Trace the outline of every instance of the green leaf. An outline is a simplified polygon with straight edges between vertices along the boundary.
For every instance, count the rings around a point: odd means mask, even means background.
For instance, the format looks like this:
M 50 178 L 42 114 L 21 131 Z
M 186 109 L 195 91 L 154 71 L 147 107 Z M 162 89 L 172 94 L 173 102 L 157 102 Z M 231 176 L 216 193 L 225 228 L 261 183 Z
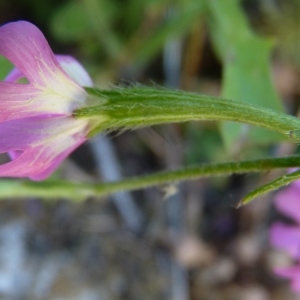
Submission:
M 222 96 L 227 98 L 283 112 L 283 108 L 278 95 L 274 88 L 271 77 L 270 68 L 270 59 L 272 47 L 272 42 L 257 36 L 252 32 L 237 0 L 215 0 L 213 1 L 207 0 L 207 4 L 210 9 L 210 27 L 216 49 L 223 63 L 223 81 Z M 274 142 L 280 139 L 279 135 L 267 133 L 264 129 L 251 129 L 248 127 L 230 123 L 222 123 L 221 130 L 224 141 L 228 152 L 232 152 L 232 145 L 239 144 L 258 144 Z
M 60 8 L 54 16 L 51 23 L 51 29 L 55 36 L 59 39 L 65 42 L 75 42 L 79 40 L 89 33 L 90 29 L 90 25 L 87 21 L 86 16 L 84 12 L 84 6 L 78 1 L 70 1 L 60 7 Z
M 143 41 L 138 44 L 139 47 L 135 49 L 136 51 L 134 57 L 133 56 L 134 63 L 139 65 L 146 62 L 158 53 L 158 51 L 162 49 L 167 39 L 179 36 L 186 32 L 190 29 L 192 24 L 197 20 L 202 17 L 205 8 L 202 1 L 186 1 L 184 5 L 178 9 L 178 12 L 174 14 L 167 20 L 163 23 L 159 24 L 156 29 L 147 36 L 140 37 Z
M 7 60 L 7 59 L 0 55 L 0 80 L 3 80 L 12 69 L 13 68 L 13 64 Z
M 82 0 L 80 1 L 71 1 L 62 6 L 54 16 L 51 23 L 51 28 L 55 36 L 65 42 L 79 42 L 98 43 L 100 49 L 104 50 L 109 57 L 114 57 L 118 54 L 121 47 L 115 30 L 113 30 L 112 25 L 116 16 L 117 4 L 113 1 L 101 0 L 103 1 L 91 0 Z

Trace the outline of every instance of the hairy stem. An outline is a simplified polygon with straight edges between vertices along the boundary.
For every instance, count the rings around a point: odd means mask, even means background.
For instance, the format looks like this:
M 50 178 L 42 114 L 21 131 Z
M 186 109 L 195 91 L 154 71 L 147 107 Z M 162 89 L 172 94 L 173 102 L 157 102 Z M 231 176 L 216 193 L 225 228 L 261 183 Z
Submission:
M 7 180 L 0 181 L 0 198 L 17 197 L 31 197 L 54 198 L 62 197 L 69 198 L 80 201 L 92 196 L 100 197 L 109 195 L 116 192 L 134 190 L 189 180 L 195 180 L 201 178 L 215 176 L 221 176 L 233 174 L 238 174 L 252 172 L 260 172 L 267 171 L 272 169 L 281 168 L 300 167 L 300 156 L 292 156 L 281 158 L 272 158 L 235 162 L 231 162 L 216 164 L 207 164 L 197 167 L 192 167 L 184 169 L 172 171 L 166 171 L 149 175 L 113 182 L 109 182 L 100 184 L 84 183 L 74 183 L 63 181 L 55 181 L 49 180 L 42 182 Z

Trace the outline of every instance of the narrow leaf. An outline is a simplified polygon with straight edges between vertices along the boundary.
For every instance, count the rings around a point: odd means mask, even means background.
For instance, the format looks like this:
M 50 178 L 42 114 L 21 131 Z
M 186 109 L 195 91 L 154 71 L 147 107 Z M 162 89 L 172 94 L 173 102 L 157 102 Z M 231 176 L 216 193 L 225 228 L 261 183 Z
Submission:
M 286 174 L 273 181 L 254 190 L 247 195 L 239 202 L 238 207 L 249 203 L 255 199 L 269 192 L 276 190 L 289 184 L 296 180 L 300 179 L 300 170 L 297 171 L 292 173 Z

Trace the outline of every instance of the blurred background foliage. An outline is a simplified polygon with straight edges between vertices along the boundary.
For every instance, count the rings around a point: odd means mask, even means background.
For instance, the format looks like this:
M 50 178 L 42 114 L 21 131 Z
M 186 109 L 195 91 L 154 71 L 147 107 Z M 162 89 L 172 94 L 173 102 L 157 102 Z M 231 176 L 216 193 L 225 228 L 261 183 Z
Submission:
M 25 229 L 24 255 L 43 258 L 43 264 L 30 275 L 35 284 L 27 283 L 24 295 L 30 299 L 78 299 L 83 291 L 91 292 L 84 299 L 260 299 L 294 299 L 271 275 L 271 268 L 283 257 L 269 250 L 265 241 L 269 222 L 274 216 L 270 211 L 270 198 L 235 212 L 232 206 L 241 196 L 258 182 L 263 183 L 273 177 L 271 173 L 260 176 L 236 176 L 196 182 L 160 190 L 152 189 L 130 194 L 129 219 L 137 220 L 134 226 L 128 220 L 124 207 L 110 201 L 100 202 L 96 200 L 77 206 L 61 201 L 51 205 L 31 198 L 26 202 L 3 203 L 0 217 L 2 224 L 8 224 L 22 215 L 21 227 Z M 299 99 L 300 0 L 48 0 L 0 0 L 0 24 L 22 19 L 32 22 L 42 30 L 55 53 L 73 55 L 84 65 L 99 88 L 111 88 L 115 85 L 143 84 L 165 86 L 224 97 L 294 114 L 298 113 Z M 116 152 L 118 168 L 127 176 L 201 163 L 289 154 L 295 152 L 295 145 L 285 144 L 281 137 L 263 130 L 230 123 L 220 124 L 207 122 L 170 125 L 111 135 L 108 141 L 110 152 Z M 107 172 L 96 165 L 103 165 L 109 152 L 101 154 L 88 144 L 75 151 L 71 158 L 76 165 L 67 163 L 60 171 L 62 176 L 72 180 L 104 180 Z M 0 56 L 0 78 L 4 79 L 12 65 Z M 14 300 L 13 288 L 0 289 L 0 294 Z M 43 270 L 52 275 L 52 279 L 36 279 Z M 65 253 L 69 260 L 63 264 L 63 273 L 59 267 Z M 2 272 L 11 278 L 14 268 Z M 47 286 L 41 291 L 35 285 Z M 57 267 L 52 270 L 45 262 Z M 6 277 L 0 274 L 0 284 Z M 74 282 L 81 282 L 74 289 Z M 18 272 L 24 266 L 16 266 Z

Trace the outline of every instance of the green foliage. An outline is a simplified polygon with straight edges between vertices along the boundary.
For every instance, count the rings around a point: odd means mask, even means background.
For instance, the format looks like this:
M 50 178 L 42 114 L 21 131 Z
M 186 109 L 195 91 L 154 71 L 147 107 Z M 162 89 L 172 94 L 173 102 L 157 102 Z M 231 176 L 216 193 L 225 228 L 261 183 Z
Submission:
M 52 19 L 51 26 L 53 31 L 58 39 L 67 42 L 77 42 L 83 38 L 89 33 L 90 27 L 85 15 L 83 13 L 83 7 L 81 3 L 73 1 L 75 2 L 69 2 L 64 5 L 57 11 Z
M 6 59 L 2 56 L 0 54 L 0 80 L 2 80 L 6 77 L 10 70 L 12 70 L 12 66 L 13 67 L 11 63 Z
M 117 71 L 118 64 L 126 64 L 141 68 L 148 64 L 162 49 L 167 39 L 187 33 L 190 29 L 192 23 L 202 15 L 204 6 L 202 1 L 177 1 L 172 4 L 176 4 L 177 12 L 171 18 L 166 18 L 166 11 L 170 1 L 162 1 L 152 0 L 144 1 L 130 0 L 121 2 L 116 0 L 83 0 L 79 1 L 71 0 L 58 9 L 53 18 L 51 24 L 51 29 L 56 38 L 65 43 L 77 42 L 79 47 L 84 46 L 84 48 L 93 49 L 94 60 L 102 56 L 106 64 L 110 64 L 113 72 Z
M 213 40 L 217 51 L 222 60 L 223 66 L 223 72 L 222 93 L 224 97 L 251 104 L 276 110 L 277 111 L 284 111 L 281 102 L 272 82 L 270 70 L 270 62 L 271 52 L 274 43 L 269 40 L 259 37 L 252 32 L 242 11 L 238 1 L 232 0 L 224 1 L 220 0 L 208 1 L 209 13 L 209 22 Z M 245 144 L 248 148 L 250 143 L 257 145 L 259 143 L 267 143 L 278 141 L 278 135 L 272 135 L 261 129 L 251 129 L 244 126 L 230 123 L 223 123 L 221 129 L 226 147 L 229 152 L 234 152 L 232 145 L 239 144 Z

